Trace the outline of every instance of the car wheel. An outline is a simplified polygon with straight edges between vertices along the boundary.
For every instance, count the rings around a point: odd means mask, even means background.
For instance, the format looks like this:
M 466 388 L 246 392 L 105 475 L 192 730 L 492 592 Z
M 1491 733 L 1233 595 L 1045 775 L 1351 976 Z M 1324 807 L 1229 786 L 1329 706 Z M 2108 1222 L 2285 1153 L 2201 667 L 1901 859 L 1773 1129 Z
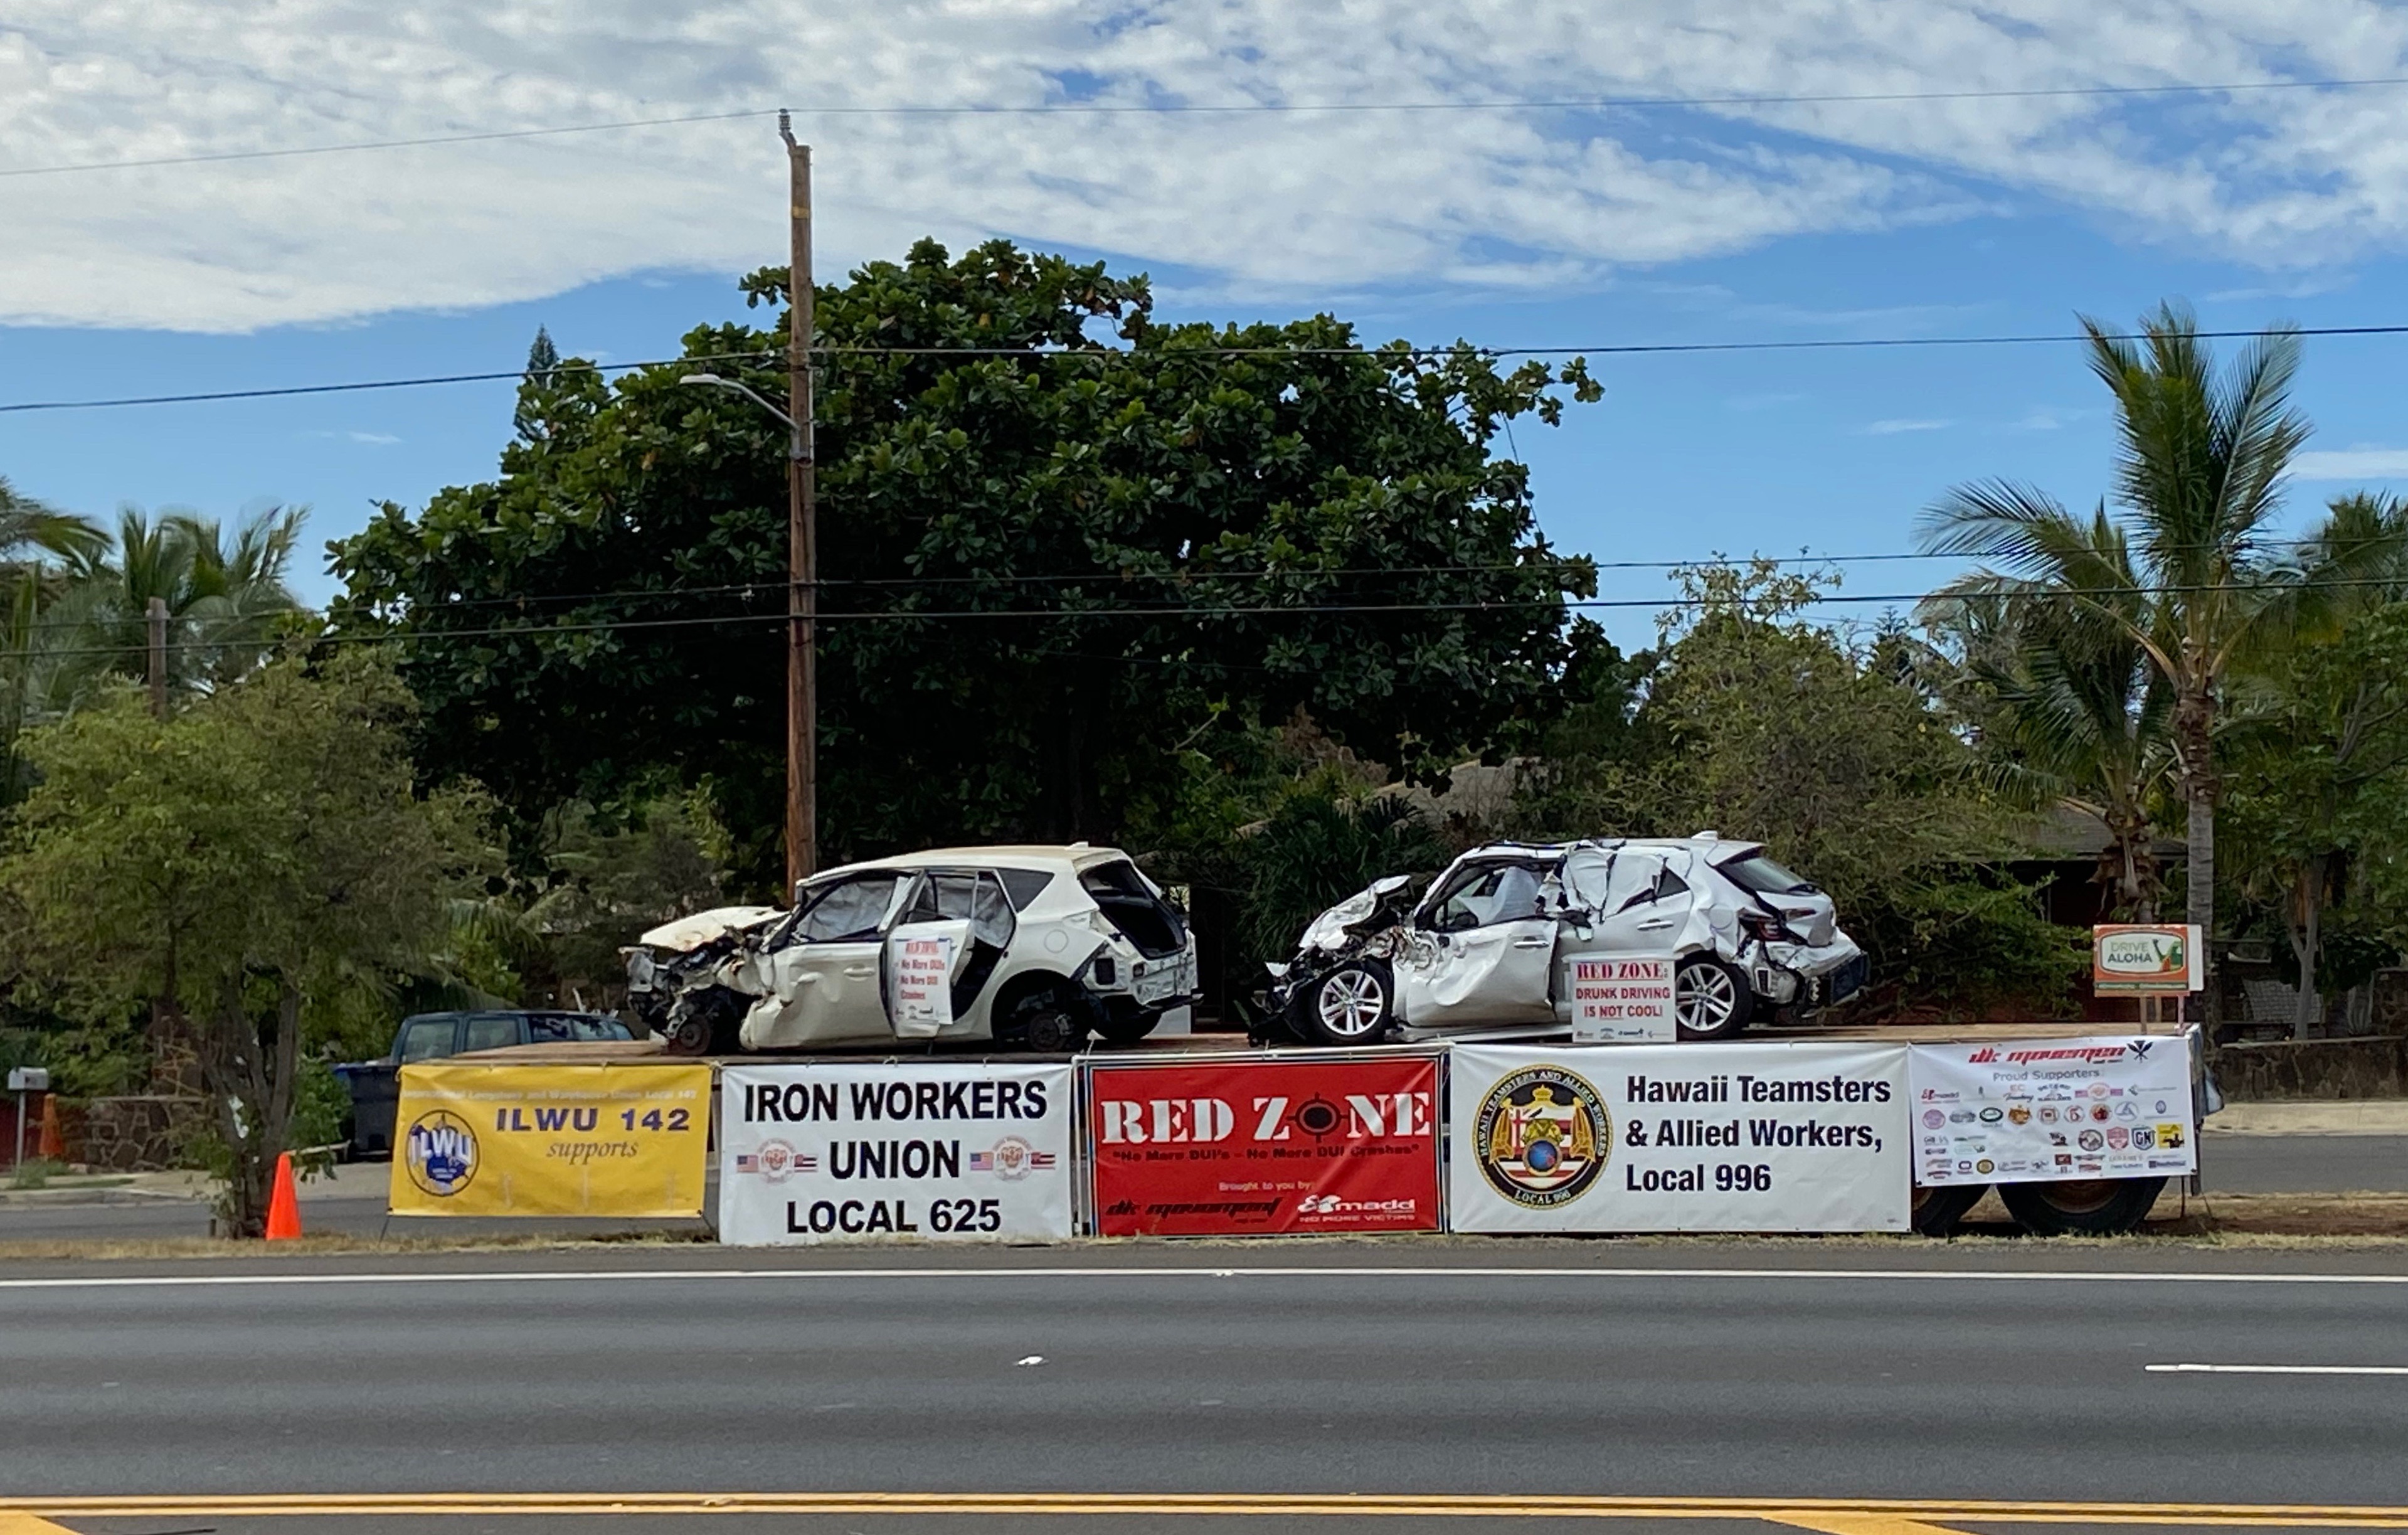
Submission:
M 1730 1037 L 1743 1029 L 1750 1014 L 1752 997 L 1744 978 L 1734 968 L 1709 955 L 1697 955 L 1680 964 L 1675 972 L 1674 994 L 1678 1035 L 1684 1040 L 1712 1040 Z
M 681 1056 L 701 1056 L 710 1054 L 714 1030 L 710 1017 L 690 1011 L 677 1022 L 665 1036 L 666 1054 Z
M 1096 1035 L 1106 1043 L 1116 1046 L 1134 1045 L 1153 1033 L 1163 1016 L 1160 1012 L 1154 1012 L 1136 1017 L 1108 1017 L 1099 1021 L 1096 1026 Z
M 2153 1208 L 2167 1181 L 2161 1176 L 2153 1178 L 2081 1180 L 2042 1183 L 2000 1184 L 2001 1200 L 2024 1229 L 2037 1235 L 2102 1235 L 2126 1233 L 2136 1229 Z
M 1961 1186 L 1914 1187 L 1910 1225 L 1916 1233 L 1929 1237 L 1947 1237 L 1955 1234 L 1960 1222 L 1979 1202 L 1987 1190 L 1987 1184 L 1973 1184 Z
M 1073 1017 L 1070 1011 L 1050 1002 L 1031 1010 L 1026 1016 L 1025 1039 L 1028 1049 L 1035 1053 L 1051 1054 L 1075 1052 L 1085 1042 L 1088 1027 L 1084 1021 Z
M 1378 960 L 1354 960 L 1341 965 L 1315 982 L 1305 1000 L 1303 1011 L 1307 1032 L 1314 1041 L 1338 1047 L 1372 1043 L 1387 1031 L 1393 1017 L 1393 973 L 1386 964 Z

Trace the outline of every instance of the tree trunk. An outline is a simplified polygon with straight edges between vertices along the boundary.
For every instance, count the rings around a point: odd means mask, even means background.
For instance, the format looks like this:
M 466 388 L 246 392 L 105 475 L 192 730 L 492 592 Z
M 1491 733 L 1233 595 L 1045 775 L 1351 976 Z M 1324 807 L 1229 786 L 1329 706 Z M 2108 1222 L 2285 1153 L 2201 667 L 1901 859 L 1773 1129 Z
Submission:
M 2292 1024 L 2293 1039 L 2311 1039 L 2320 1016 L 2316 989 L 2320 941 L 2320 922 L 2325 884 L 2326 855 L 2318 854 L 2305 860 L 2297 873 L 2289 936 L 2299 968 L 2299 987 Z
M 2212 758 L 2212 737 L 2215 702 L 2211 686 L 2186 688 L 2176 703 L 2175 731 L 2186 811 L 2186 922 L 2199 927 L 2204 987 L 2199 1019 L 2212 1046 L 2221 1019 L 2220 977 L 2215 960 L 2214 892 L 2214 823 L 2217 784 Z

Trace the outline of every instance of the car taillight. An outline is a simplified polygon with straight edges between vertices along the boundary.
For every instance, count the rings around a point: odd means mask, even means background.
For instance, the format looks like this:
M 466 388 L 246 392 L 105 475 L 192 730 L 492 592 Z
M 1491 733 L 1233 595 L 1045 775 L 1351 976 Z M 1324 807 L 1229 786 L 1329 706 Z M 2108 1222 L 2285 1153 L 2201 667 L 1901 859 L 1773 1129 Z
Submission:
M 1760 911 L 1742 911 L 1739 917 L 1742 926 L 1749 935 L 1765 943 L 1779 942 L 1798 943 L 1803 941 L 1784 924 L 1778 916 Z

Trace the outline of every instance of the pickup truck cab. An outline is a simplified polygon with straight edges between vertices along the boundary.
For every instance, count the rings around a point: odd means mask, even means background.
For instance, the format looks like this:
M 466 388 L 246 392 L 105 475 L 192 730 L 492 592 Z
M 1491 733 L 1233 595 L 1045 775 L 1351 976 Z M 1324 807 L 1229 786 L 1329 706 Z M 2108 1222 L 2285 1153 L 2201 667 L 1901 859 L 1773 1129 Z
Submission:
M 528 1010 L 492 1010 L 423 1013 L 402 1019 L 388 1055 L 375 1060 L 335 1066 L 351 1097 L 349 1152 L 354 1158 L 390 1155 L 397 1105 L 399 1068 L 405 1064 L 522 1044 L 633 1040 L 632 1029 L 616 1016 L 585 1012 Z

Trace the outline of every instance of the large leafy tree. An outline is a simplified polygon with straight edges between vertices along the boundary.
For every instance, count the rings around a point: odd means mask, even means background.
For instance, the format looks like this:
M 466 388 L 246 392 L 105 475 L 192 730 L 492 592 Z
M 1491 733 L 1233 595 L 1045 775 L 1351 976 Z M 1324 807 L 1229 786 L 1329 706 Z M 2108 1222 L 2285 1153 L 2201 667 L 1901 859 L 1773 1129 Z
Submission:
M 2071 600 L 2121 628 L 2157 668 L 2172 696 L 2172 740 L 2186 813 L 2186 920 L 2214 932 L 2215 812 L 2220 779 L 2214 744 L 2224 689 L 2236 665 L 2305 616 L 2378 551 L 2356 545 L 2311 564 L 2298 564 L 2275 527 L 2286 469 L 2310 429 L 2288 401 L 2300 351 L 2295 333 L 2278 328 L 2257 339 L 2220 373 L 2188 310 L 2168 304 L 2143 319 L 2137 341 L 2084 318 L 2092 369 L 2114 397 L 2116 423 L 2115 498 L 2132 558 L 2119 564 L 2094 535 L 2094 527 L 2036 488 L 1991 481 L 1956 488 L 1927 513 L 1923 542 L 1928 552 L 1975 556 L 1988 566 L 1956 589 L 2046 601 Z M 2214 982 L 2206 998 L 2211 1021 L 2218 1015 Z
M 380 657 L 350 653 L 313 672 L 287 660 L 158 721 L 138 689 L 126 686 L 32 736 L 28 749 L 41 778 L 19 813 L 0 882 L 20 916 L 21 963 L 102 1009 L 145 995 L 195 1041 L 232 1169 L 228 1194 L 234 1235 L 260 1234 L 277 1154 L 290 1148 L 305 1025 L 418 968 L 444 933 L 444 899 L 480 866 L 474 802 L 456 796 L 418 794 L 405 744 L 411 700 Z
M 955 839 L 1110 834 L 1179 789 L 1176 750 L 1229 723 L 1307 712 L 1357 751 L 1412 771 L 1511 737 L 1543 715 L 1568 656 L 1563 595 L 1592 591 L 1589 567 L 1559 557 L 1538 537 L 1524 467 L 1489 451 L 1505 421 L 1558 418 L 1559 386 L 1595 397 L 1581 367 L 1500 370 L 1476 351 L 1365 348 L 1334 318 L 1227 327 L 1157 324 L 1146 281 L 993 241 L 955 258 L 924 241 L 903 263 L 873 263 L 816 294 L 824 857 Z M 405 674 L 425 702 L 425 766 L 476 776 L 528 821 L 569 796 L 609 808 L 679 780 L 706 785 L 757 869 L 769 865 L 783 744 L 784 427 L 742 397 L 678 382 L 702 368 L 780 394 L 782 330 L 723 324 L 689 334 L 683 362 L 605 382 L 574 361 L 531 369 L 496 480 L 443 493 L 416 516 L 392 507 L 334 553 L 349 590 L 332 613 L 338 629 L 399 633 Z M 773 268 L 747 280 L 756 300 L 781 302 L 786 274 Z

